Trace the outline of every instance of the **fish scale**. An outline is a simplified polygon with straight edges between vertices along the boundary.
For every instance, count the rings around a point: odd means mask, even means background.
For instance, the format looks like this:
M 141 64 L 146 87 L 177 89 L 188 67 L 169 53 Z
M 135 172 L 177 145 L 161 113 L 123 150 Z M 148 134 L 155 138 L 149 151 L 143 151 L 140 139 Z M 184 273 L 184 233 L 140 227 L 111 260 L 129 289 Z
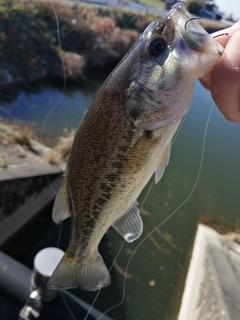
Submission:
M 66 252 L 49 281 L 49 289 L 80 287 L 85 290 L 93 291 L 109 285 L 111 281 L 108 270 L 98 250 L 99 243 L 111 225 L 127 242 L 132 242 L 141 236 L 143 225 L 138 207 L 137 198 L 154 172 L 156 183 L 160 180 L 169 161 L 172 139 L 184 115 L 190 107 L 194 86 L 194 78 L 200 77 L 212 69 L 222 53 L 222 48 L 201 26 L 199 21 L 192 19 L 183 4 L 178 3 L 165 16 L 151 23 L 123 59 L 107 78 L 86 115 L 75 137 L 63 184 L 56 197 L 53 210 L 53 221 L 60 223 L 68 217 L 72 217 L 70 241 Z

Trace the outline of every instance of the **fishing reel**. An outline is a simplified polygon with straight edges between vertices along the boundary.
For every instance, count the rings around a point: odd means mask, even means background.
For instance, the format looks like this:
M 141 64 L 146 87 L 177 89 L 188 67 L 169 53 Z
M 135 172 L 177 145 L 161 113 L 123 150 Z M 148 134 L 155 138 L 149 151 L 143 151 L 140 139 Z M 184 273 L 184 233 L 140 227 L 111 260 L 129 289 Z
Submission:
M 49 247 L 42 250 L 35 256 L 34 263 L 34 268 L 32 273 L 31 282 L 31 289 L 29 297 L 26 303 L 20 312 L 19 316 L 19 320 L 33 320 L 38 319 L 40 315 L 43 308 L 43 304 L 50 301 L 54 299 L 59 292 L 56 290 L 48 290 L 47 285 L 48 281 L 57 265 L 61 259 L 64 253 L 61 249 Z

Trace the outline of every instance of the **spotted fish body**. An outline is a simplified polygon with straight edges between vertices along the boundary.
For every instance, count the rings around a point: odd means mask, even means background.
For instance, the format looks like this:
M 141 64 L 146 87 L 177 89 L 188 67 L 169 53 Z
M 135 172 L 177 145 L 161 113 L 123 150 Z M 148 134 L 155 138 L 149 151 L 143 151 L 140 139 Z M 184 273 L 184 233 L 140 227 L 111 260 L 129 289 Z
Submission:
M 200 77 L 212 69 L 223 49 L 207 34 L 197 21 L 187 21 L 191 18 L 183 4 L 176 4 L 166 16 L 153 22 L 143 33 L 136 43 L 106 80 L 89 110 L 76 135 L 62 186 L 56 198 L 53 210 L 53 219 L 57 224 L 70 216 L 72 220 L 70 241 L 68 249 L 53 274 L 49 282 L 49 288 L 66 288 L 79 287 L 86 290 L 94 291 L 110 284 L 109 272 L 98 250 L 99 242 L 111 225 L 130 243 L 141 235 L 143 226 L 136 200 L 154 172 L 156 183 L 160 180 L 169 159 L 172 138 L 191 103 L 195 78 Z

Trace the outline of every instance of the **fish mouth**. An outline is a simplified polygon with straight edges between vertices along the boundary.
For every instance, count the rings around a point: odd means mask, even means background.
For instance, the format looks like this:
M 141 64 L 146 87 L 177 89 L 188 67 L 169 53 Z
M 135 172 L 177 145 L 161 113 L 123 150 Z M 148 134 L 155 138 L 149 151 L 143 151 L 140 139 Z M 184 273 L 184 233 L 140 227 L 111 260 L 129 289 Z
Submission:
M 175 34 L 173 40 L 171 43 L 171 51 L 175 59 L 182 62 L 184 61 L 187 63 L 189 72 L 193 78 L 200 78 L 205 74 L 212 70 L 217 61 L 223 52 L 224 48 L 207 33 L 200 23 L 200 19 L 192 16 L 187 10 L 183 3 L 177 3 L 172 8 L 167 15 L 167 19 L 169 20 L 168 24 L 172 24 L 172 29 L 174 25 Z
M 191 50 L 199 53 L 204 52 L 210 47 L 211 47 L 211 54 L 221 55 L 223 52 L 223 47 L 216 42 L 205 30 L 200 23 L 201 18 L 197 18 L 191 15 L 187 10 L 183 3 L 176 3 L 168 13 L 168 19 L 170 19 L 175 26 L 175 30 L 176 34 L 174 43 L 175 49 L 179 53 L 183 50 L 185 55 L 187 50 Z M 211 42 L 211 46 L 209 46 L 210 40 Z
M 192 33 L 204 35 L 208 35 L 208 34 L 204 29 L 198 21 L 202 18 L 197 18 L 191 15 L 187 10 L 184 4 L 182 3 L 176 3 L 169 12 L 168 15 L 169 17 L 178 29 L 179 29 L 184 33 Z

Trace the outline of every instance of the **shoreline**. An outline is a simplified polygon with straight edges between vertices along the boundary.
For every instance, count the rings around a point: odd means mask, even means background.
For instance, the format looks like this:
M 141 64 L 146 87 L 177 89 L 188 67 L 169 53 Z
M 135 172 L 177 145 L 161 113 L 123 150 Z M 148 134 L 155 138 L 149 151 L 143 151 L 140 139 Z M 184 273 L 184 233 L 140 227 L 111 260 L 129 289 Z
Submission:
M 9 4 L 0 4 L 0 12 L 3 16 L 0 25 L 2 30 L 0 37 L 2 49 L 0 53 L 0 88 L 3 96 L 8 96 L 11 92 L 23 90 L 33 85 L 61 83 L 64 79 L 72 83 L 86 78 L 88 72 L 95 69 L 112 69 L 123 57 L 149 23 L 160 16 L 145 12 L 136 12 L 123 7 L 118 8 L 77 3 L 54 1 L 54 5 L 58 18 L 59 30 L 56 30 L 57 22 L 51 4 L 43 1 L 20 1 Z M 202 26 L 210 33 L 228 26 L 220 22 L 202 19 Z
M 28 175 L 28 170 L 31 166 L 30 175 L 33 175 L 38 172 L 46 172 L 53 173 L 61 171 L 63 172 L 66 165 L 66 162 L 71 150 L 71 148 L 75 133 L 72 132 L 65 136 L 58 137 L 58 140 L 54 146 L 49 146 L 37 136 L 33 132 L 30 126 L 22 125 L 22 122 L 10 122 L 0 117 L 0 165 L 1 179 L 11 179 L 15 174 L 16 178 L 20 174 Z
M 117 8 L 70 2 L 54 1 L 54 6 L 58 17 L 60 29 L 56 31 L 56 21 L 51 4 L 40 0 L 33 0 L 29 1 L 19 0 L 18 2 L 0 3 L 0 12 L 2 16 L 0 23 L 2 30 L 0 37 L 2 49 L 0 53 L 0 81 L 1 101 L 12 101 L 22 91 L 29 92 L 41 86 L 50 85 L 54 87 L 73 86 L 89 82 L 90 74 L 98 74 L 103 78 L 107 76 L 135 42 L 141 33 L 151 21 L 155 20 L 158 16 L 143 11 L 139 12 L 122 7 Z M 4 170 L 10 163 L 7 159 L 11 156 L 17 164 L 20 160 L 26 162 L 28 157 L 37 156 L 41 161 L 54 164 L 65 163 L 71 148 L 74 134 L 59 138 L 59 142 L 51 146 L 53 150 L 34 152 L 35 143 L 31 136 L 31 127 L 14 123 L 1 119 L 2 128 L 6 123 L 12 133 L 10 141 L 3 134 L 2 139 L 5 143 L 0 143 L 0 170 Z M 219 22 L 202 19 L 202 24 L 210 33 L 228 26 Z M 19 131 L 21 127 L 27 127 L 26 133 L 21 133 L 26 139 L 26 143 L 16 142 L 13 149 L 14 132 Z M 45 145 L 49 144 L 37 137 L 38 141 Z M 5 131 L 0 128 L 0 136 Z M 61 45 L 59 49 L 59 38 Z

